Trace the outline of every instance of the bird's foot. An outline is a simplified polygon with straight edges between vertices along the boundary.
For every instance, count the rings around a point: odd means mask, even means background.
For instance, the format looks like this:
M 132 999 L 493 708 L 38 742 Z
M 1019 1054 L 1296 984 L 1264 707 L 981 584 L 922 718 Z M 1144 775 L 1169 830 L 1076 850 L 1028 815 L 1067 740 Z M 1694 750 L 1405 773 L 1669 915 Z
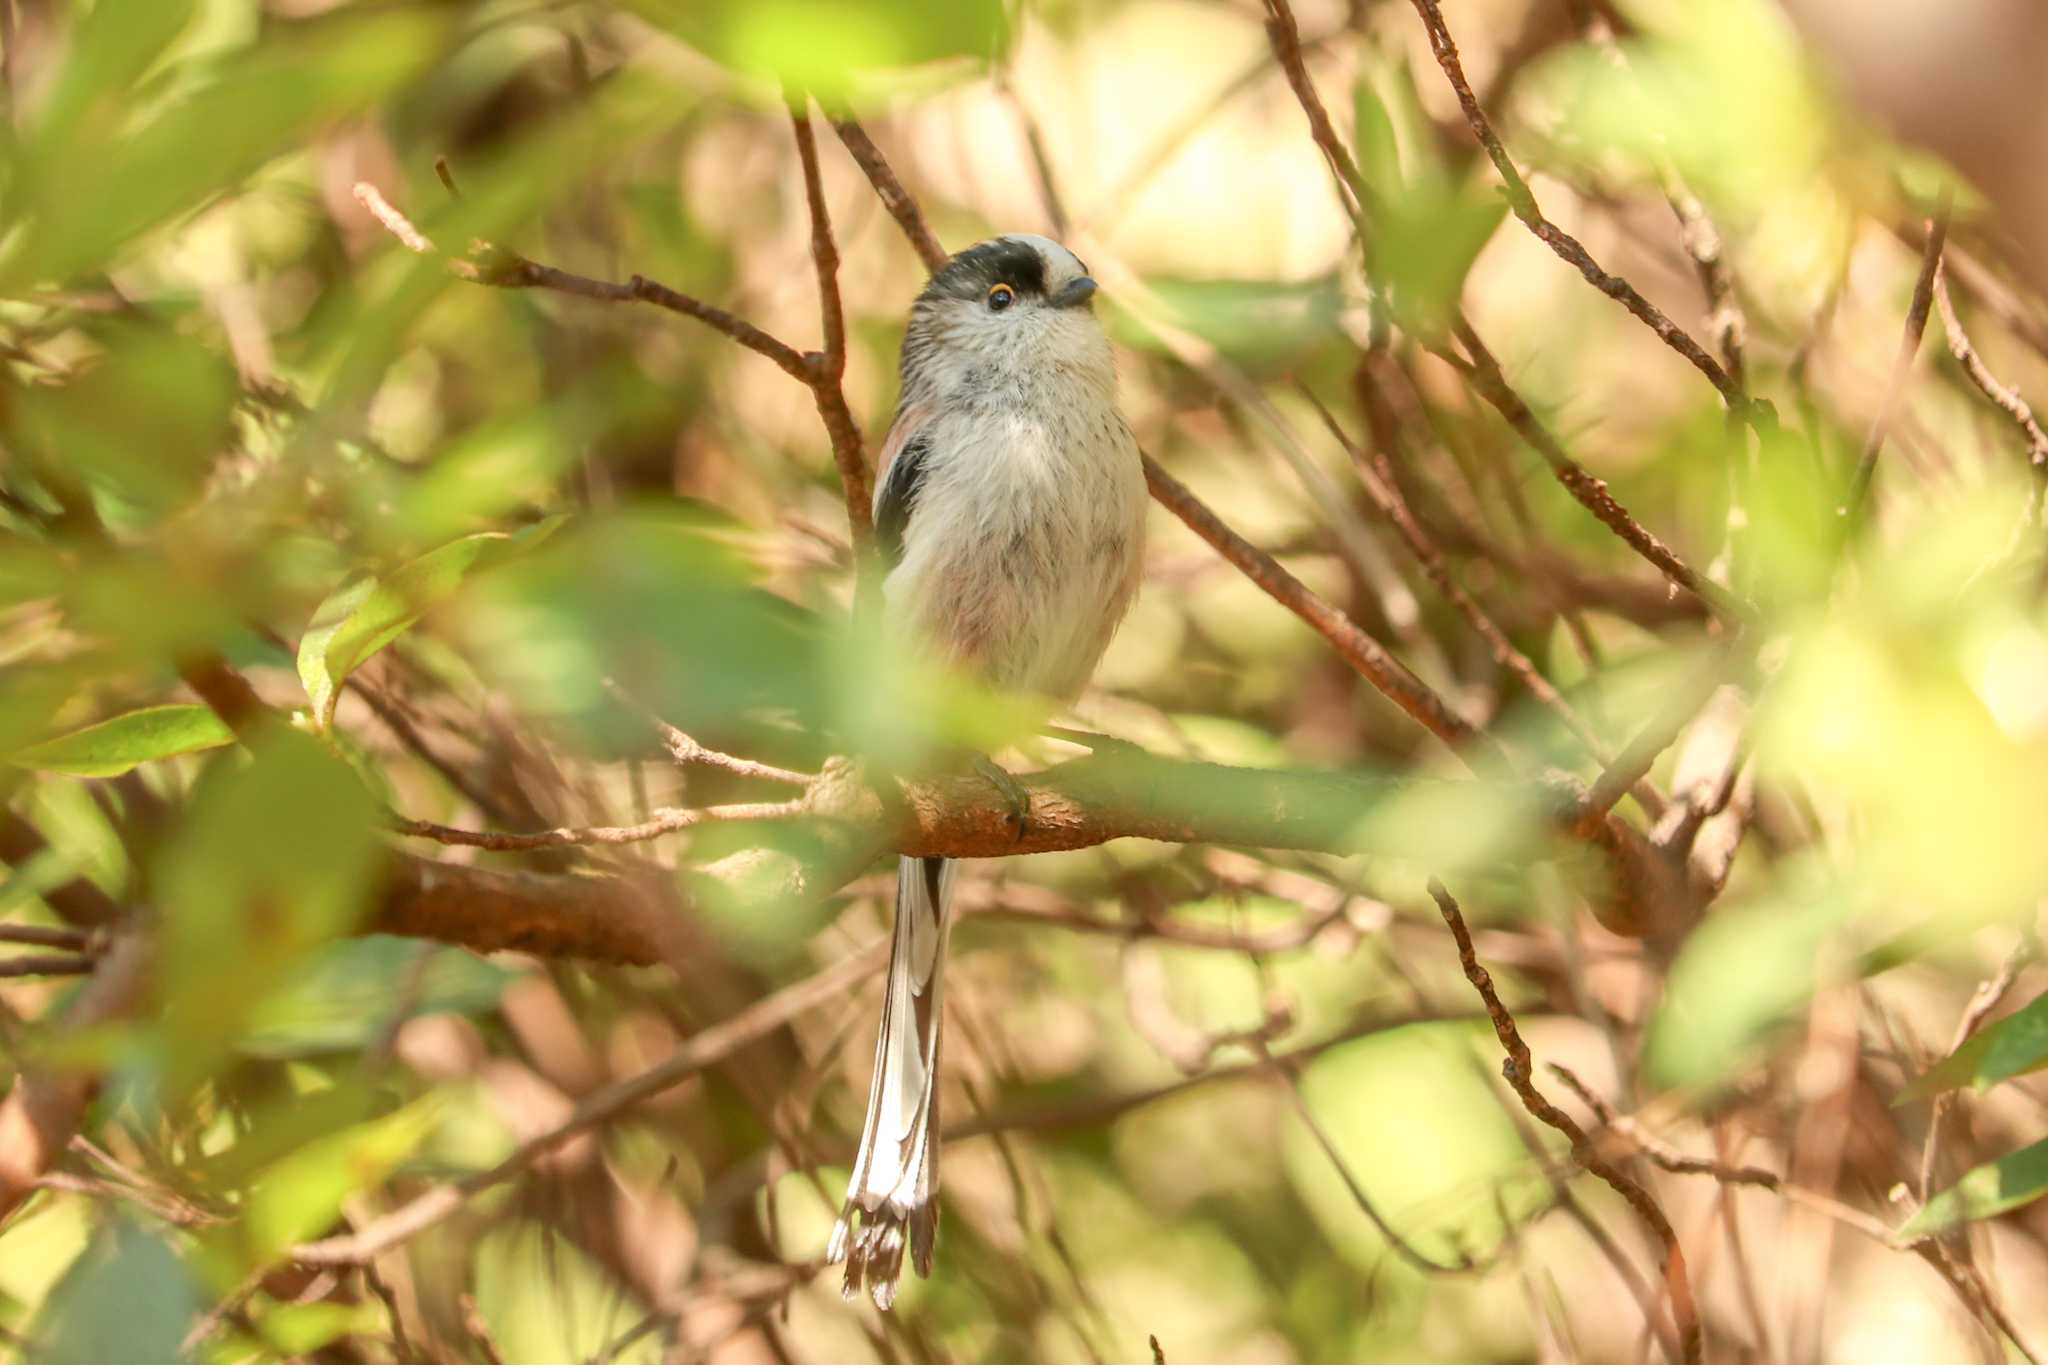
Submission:
M 1014 776 L 984 755 L 976 754 L 973 760 L 977 773 L 993 786 L 1009 807 L 1008 813 L 1014 840 L 1021 842 L 1030 828 L 1030 795 Z

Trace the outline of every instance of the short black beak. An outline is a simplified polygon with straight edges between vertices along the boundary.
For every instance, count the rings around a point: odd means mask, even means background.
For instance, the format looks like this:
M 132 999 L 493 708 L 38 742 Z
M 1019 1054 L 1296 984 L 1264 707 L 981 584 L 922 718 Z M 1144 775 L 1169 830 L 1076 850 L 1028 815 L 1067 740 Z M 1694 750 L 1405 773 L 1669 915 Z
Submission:
M 1085 275 L 1072 280 L 1061 289 L 1054 300 L 1056 306 L 1060 308 L 1069 308 L 1083 305 L 1089 302 L 1098 289 L 1097 282 L 1091 277 Z

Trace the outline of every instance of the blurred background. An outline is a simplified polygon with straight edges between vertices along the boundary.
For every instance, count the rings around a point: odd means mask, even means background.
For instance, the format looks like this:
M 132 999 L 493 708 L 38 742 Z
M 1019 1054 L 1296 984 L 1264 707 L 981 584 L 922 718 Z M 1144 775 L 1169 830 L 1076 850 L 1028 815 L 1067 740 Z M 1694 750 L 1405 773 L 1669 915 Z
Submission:
M 1460 0 L 1445 15 L 1472 92 L 1545 218 L 1698 343 L 1717 383 L 1520 223 L 1409 0 L 733 0 L 0 0 L 0 863 L 0 1353 L 43 1362 L 1473 1362 L 1624 1362 L 1682 1357 L 1660 1238 L 1500 1082 L 1500 1048 L 1425 884 L 1448 882 L 1553 1099 L 1648 1190 L 1678 1236 L 1709 1361 L 2007 1361 L 2048 1349 L 2048 1090 L 2037 922 L 2048 881 L 2048 446 L 2025 403 L 2048 392 L 2042 189 L 2048 25 L 2028 0 Z M 1070 722 L 1177 761 L 1221 803 L 1269 769 L 1350 775 L 1306 851 L 1139 840 L 966 866 L 952 946 L 939 1266 L 880 1316 L 819 1264 L 866 1098 L 894 861 L 875 850 L 808 879 L 822 835 L 803 820 L 724 821 L 599 842 L 457 838 L 642 824 L 676 808 L 790 799 L 793 786 L 700 748 L 800 773 L 899 742 L 847 615 L 855 563 L 834 451 L 810 386 L 706 325 L 646 303 L 500 285 L 517 257 L 599 281 L 659 280 L 808 352 L 823 345 L 811 216 L 786 91 L 808 108 L 847 320 L 844 396 L 871 456 L 888 426 L 903 319 L 926 267 L 826 115 L 858 118 L 948 251 L 1006 230 L 1062 236 L 1100 277 L 1129 419 L 1150 456 L 1412 670 L 1471 732 L 1453 752 L 1158 504 L 1139 603 Z M 1476 751 L 1572 793 L 1636 748 L 1654 761 L 1613 810 L 1664 876 L 1650 914 L 1623 914 L 1598 862 L 1465 766 Z M 1709 587 L 1678 588 L 1574 499 L 1530 435 L 1576 460 Z M 971 700 L 937 710 L 938 739 L 984 741 L 995 721 Z M 1298 85 L 1353 168 L 1332 169 Z

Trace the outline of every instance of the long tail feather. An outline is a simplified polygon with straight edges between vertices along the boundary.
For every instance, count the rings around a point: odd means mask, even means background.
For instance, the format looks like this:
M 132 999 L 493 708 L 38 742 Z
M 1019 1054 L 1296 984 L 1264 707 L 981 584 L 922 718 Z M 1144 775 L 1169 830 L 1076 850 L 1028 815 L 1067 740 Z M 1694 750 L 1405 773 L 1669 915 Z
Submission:
M 845 1202 L 827 1250 L 827 1260 L 847 1262 L 842 1292 L 851 1299 L 866 1289 L 878 1307 L 887 1310 L 894 1302 L 906 1247 L 919 1276 L 929 1276 L 937 1225 L 938 1083 L 942 1019 L 941 984 L 949 922 L 948 907 L 958 865 L 949 860 L 902 858 L 900 864 L 892 948 L 866 1119 Z

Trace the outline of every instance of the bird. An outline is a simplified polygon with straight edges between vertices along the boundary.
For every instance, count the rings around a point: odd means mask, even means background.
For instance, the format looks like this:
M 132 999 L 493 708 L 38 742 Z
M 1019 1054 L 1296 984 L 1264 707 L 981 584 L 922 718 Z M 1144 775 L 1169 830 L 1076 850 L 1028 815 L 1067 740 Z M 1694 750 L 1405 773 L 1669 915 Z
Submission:
M 1092 309 L 1098 285 L 1072 250 L 1040 234 L 1009 234 L 964 249 L 935 272 L 912 306 L 900 354 L 901 397 L 880 457 L 872 512 L 877 549 L 886 567 L 880 609 L 885 647 L 908 649 L 965 672 L 994 690 L 1066 705 L 1084 689 L 1138 591 L 1143 550 L 1146 485 L 1136 439 L 1119 409 L 1114 352 Z M 902 857 L 899 863 L 890 956 L 866 1118 L 844 1203 L 827 1248 L 827 1263 L 845 1262 L 843 1293 L 856 1300 L 864 1288 L 884 1312 L 895 1303 L 906 1251 L 921 1278 L 930 1276 L 937 1230 L 942 978 L 958 864 L 944 858 Z M 1026 813 L 1022 789 L 982 758 L 982 770 Z

